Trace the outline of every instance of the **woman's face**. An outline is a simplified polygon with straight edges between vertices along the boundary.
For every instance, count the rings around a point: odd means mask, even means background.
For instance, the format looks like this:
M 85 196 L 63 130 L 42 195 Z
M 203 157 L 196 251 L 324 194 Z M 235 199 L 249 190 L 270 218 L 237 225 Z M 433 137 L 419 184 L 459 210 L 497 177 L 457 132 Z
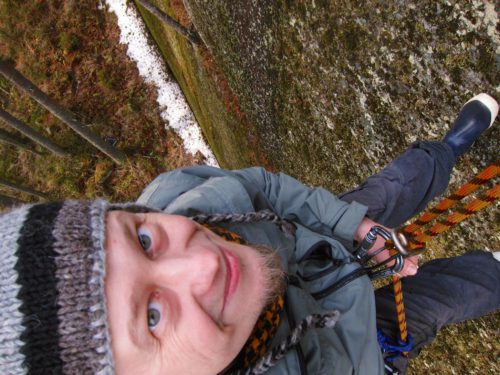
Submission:
M 230 364 L 240 351 L 250 334 L 259 315 L 275 287 L 271 286 L 262 254 L 253 248 L 226 241 L 209 230 L 185 217 L 157 213 L 133 214 L 122 211 L 113 211 L 107 214 L 106 239 L 106 293 L 112 346 L 117 374 L 211 374 L 217 374 Z

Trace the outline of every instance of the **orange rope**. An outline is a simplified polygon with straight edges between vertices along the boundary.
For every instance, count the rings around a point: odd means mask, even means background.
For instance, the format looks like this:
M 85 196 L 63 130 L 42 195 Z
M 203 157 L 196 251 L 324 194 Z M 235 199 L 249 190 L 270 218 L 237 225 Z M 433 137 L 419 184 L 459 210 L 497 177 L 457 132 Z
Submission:
M 475 213 L 494 202 L 494 201 L 500 197 L 500 185 L 497 185 L 471 202 L 464 208 L 460 208 L 456 211 L 448 215 L 446 219 L 440 221 L 428 230 L 421 234 L 416 235 L 410 242 L 423 243 L 428 241 L 459 223 L 468 218 Z
M 393 290 L 395 299 L 396 308 L 400 337 L 399 337 L 402 342 L 406 343 L 408 336 L 407 328 L 405 311 L 403 299 L 402 283 L 400 277 L 396 275 L 392 275 Z M 392 240 L 386 240 L 385 245 L 386 249 L 389 249 L 391 257 L 399 252 L 396 249 Z M 407 357 L 408 352 L 404 352 L 403 355 Z
M 406 343 L 408 335 L 407 328 L 406 320 L 405 311 L 403 300 L 402 283 L 400 277 L 393 275 L 392 277 L 394 296 L 395 294 L 396 312 L 397 312 L 398 324 L 400 332 L 400 338 L 402 342 Z M 407 352 L 405 352 L 404 355 L 407 355 Z
M 475 191 L 480 187 L 500 173 L 500 161 L 497 161 L 485 169 L 464 185 L 458 190 L 450 196 L 445 198 L 435 206 L 425 212 L 413 223 L 403 228 L 404 234 L 412 234 L 425 225 L 434 219 L 434 218 L 458 203 L 461 200 Z
M 464 208 L 460 208 L 449 215 L 446 219 L 439 222 L 431 228 L 423 233 L 416 233 L 416 231 L 456 204 L 461 200 L 475 191 L 480 187 L 500 173 L 500 165 L 498 161 L 488 167 L 464 185 L 452 195 L 444 199 L 434 207 L 423 213 L 415 222 L 404 227 L 403 231 L 408 237 L 409 242 L 407 247 L 409 251 L 425 248 L 425 243 L 437 235 L 449 229 L 495 201 L 500 195 L 500 185 L 497 185 L 471 202 Z M 401 341 L 406 343 L 408 335 L 404 305 L 401 279 L 397 275 L 393 275 L 392 278 L 400 336 Z M 390 250 L 390 254 L 393 255 L 397 252 L 392 241 L 386 241 L 386 248 Z M 407 351 L 402 354 L 407 357 Z

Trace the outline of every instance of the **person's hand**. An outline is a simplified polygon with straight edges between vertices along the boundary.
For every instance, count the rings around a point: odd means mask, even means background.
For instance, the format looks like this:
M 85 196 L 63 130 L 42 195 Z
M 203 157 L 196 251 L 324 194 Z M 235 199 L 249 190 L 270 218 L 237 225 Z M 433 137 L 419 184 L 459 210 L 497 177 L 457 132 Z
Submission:
M 379 226 L 384 228 L 390 231 L 390 229 L 384 226 L 379 224 L 372 220 L 368 218 L 364 218 L 360 224 L 356 232 L 355 231 L 354 239 L 359 242 L 363 240 L 366 234 L 374 226 Z M 416 274 L 418 270 L 418 265 L 419 255 L 410 257 L 404 259 L 404 264 L 402 270 L 397 274 L 401 277 L 410 276 Z M 383 250 L 373 258 L 377 264 L 381 263 L 390 257 L 389 250 Z M 369 254 L 374 252 L 378 249 L 385 246 L 385 239 L 378 235 L 373 247 L 368 251 Z M 387 266 L 391 267 L 395 263 L 392 261 L 388 262 Z
M 403 269 L 397 274 L 402 277 L 414 275 L 417 273 L 418 269 L 418 264 L 420 257 L 419 255 L 415 255 L 410 257 L 404 258 L 404 264 Z
M 398 276 L 403 277 L 414 275 L 418 272 L 418 265 L 419 255 L 404 258 L 404 264 L 402 269 L 397 274 Z M 390 253 L 389 250 L 383 250 L 373 258 L 377 264 L 381 263 L 390 257 Z M 378 236 L 376 241 L 372 248 L 368 252 L 369 254 L 375 251 L 380 248 L 385 246 L 385 240 L 380 236 Z M 386 264 L 390 267 L 394 265 L 395 261 L 391 261 Z M 390 230 L 386 227 L 382 226 L 388 230 Z M 379 224 L 374 223 L 375 226 Z

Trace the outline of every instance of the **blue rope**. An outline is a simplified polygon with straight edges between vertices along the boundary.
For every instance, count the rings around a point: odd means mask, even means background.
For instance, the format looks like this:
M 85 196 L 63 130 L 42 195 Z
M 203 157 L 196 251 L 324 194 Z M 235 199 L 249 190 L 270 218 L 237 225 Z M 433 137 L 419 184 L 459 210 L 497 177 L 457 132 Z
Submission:
M 413 347 L 413 341 L 412 337 L 408 333 L 408 338 L 406 343 L 399 338 L 396 344 L 392 339 L 388 337 L 379 329 L 377 331 L 377 339 L 380 346 L 384 355 L 384 360 L 390 362 L 399 357 L 405 352 L 409 352 Z

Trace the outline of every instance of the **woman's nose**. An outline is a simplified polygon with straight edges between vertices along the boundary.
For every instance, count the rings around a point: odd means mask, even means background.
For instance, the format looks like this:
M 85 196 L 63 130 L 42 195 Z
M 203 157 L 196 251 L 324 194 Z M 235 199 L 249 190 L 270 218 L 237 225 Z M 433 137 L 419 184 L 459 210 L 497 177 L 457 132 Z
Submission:
M 223 277 L 222 255 L 217 253 L 210 249 L 191 249 L 180 253 L 168 254 L 154 261 L 154 277 L 153 281 L 161 286 L 168 287 L 177 287 L 188 288 L 194 295 L 200 295 L 208 292 L 214 283 L 216 283 L 218 278 Z

